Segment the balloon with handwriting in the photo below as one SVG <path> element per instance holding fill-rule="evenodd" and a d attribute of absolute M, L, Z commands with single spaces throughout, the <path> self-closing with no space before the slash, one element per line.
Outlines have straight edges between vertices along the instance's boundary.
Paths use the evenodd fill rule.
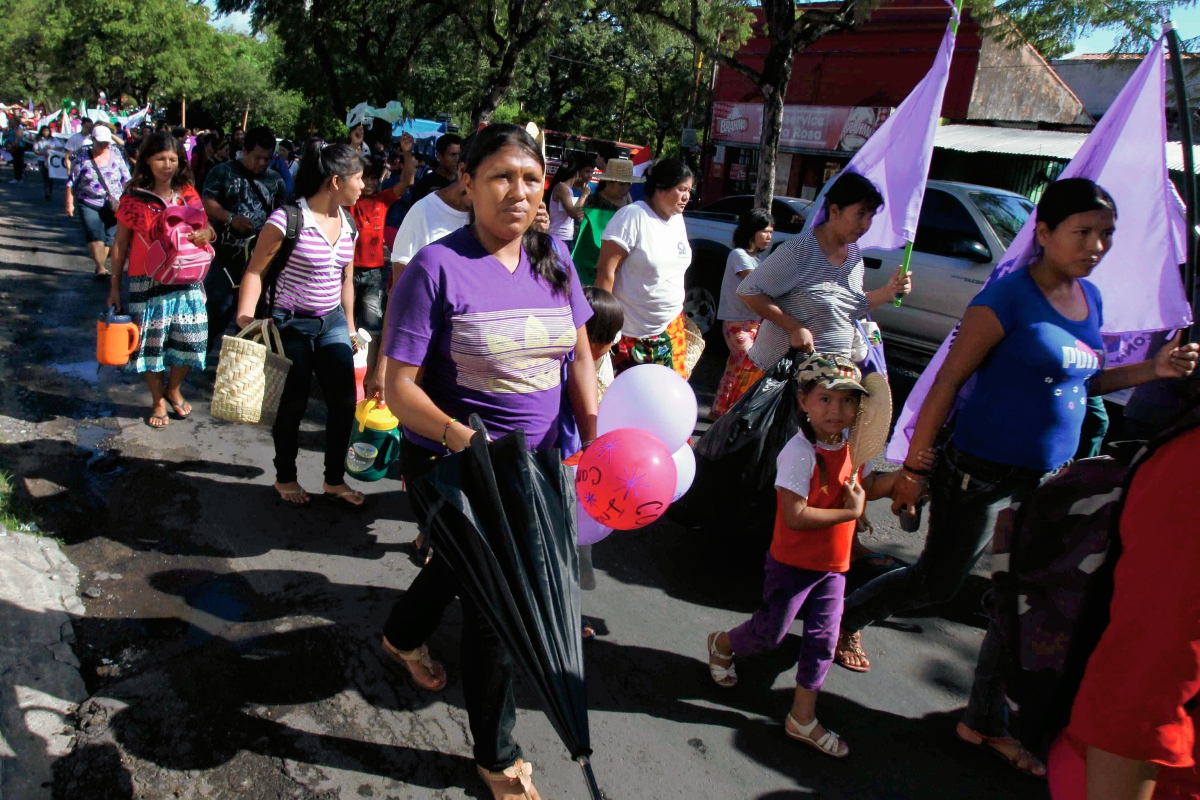
<path fill-rule="evenodd" d="M 631 530 L 643 527 L 657 520 L 672 502 L 677 483 L 676 469 L 671 452 L 656 436 L 641 429 L 623 428 L 601 435 L 584 453 L 576 473 L 576 490 L 579 501 L 590 517 L 604 526 L 617 530 Z"/>

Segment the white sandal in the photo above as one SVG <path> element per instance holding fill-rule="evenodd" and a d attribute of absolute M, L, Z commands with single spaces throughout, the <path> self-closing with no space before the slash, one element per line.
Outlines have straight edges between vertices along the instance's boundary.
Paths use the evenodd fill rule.
<path fill-rule="evenodd" d="M 707 642 L 710 674 L 715 683 L 723 688 L 733 688 L 737 683 L 737 678 L 735 666 L 732 661 L 733 656 L 720 653 L 716 648 L 715 644 L 720 632 L 714 632 L 709 635 Z M 712 662 L 714 658 L 729 658 L 731 662 L 728 668 Z"/>
<path fill-rule="evenodd" d="M 849 748 L 841 749 L 846 744 L 836 733 L 829 729 L 818 739 L 812 739 L 811 734 L 819 723 L 815 717 L 811 723 L 803 725 L 797 722 L 790 712 L 785 721 L 785 733 L 791 738 L 805 743 L 825 754 L 835 758 L 846 758 L 849 754 Z"/>

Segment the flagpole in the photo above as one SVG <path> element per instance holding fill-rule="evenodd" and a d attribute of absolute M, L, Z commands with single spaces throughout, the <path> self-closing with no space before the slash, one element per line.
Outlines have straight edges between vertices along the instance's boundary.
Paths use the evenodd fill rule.
<path fill-rule="evenodd" d="M 900 267 L 901 275 L 906 275 L 909 271 L 914 242 L 910 241 L 906 243 Z M 964 0 L 955 0 L 955 15 L 951 22 L 951 32 L 956 37 L 958 30 Z M 893 305 L 896 307 L 900 307 L 902 303 L 903 295 L 899 294 L 894 296 Z"/>
<path fill-rule="evenodd" d="M 1195 268 L 1197 249 L 1197 226 L 1196 189 L 1192 124 L 1185 83 L 1179 35 L 1172 22 L 1166 22 L 1164 28 L 1168 42 L 1177 113 L 1182 137 L 1182 149 L 1184 172 L 1184 199 L 1186 207 L 1187 236 L 1186 261 L 1183 271 L 1184 288 L 1189 304 L 1193 310 L 1194 325 L 1197 318 L 1195 300 Z M 1182 343 L 1187 343 L 1191 338 L 1191 330 L 1184 330 Z"/>

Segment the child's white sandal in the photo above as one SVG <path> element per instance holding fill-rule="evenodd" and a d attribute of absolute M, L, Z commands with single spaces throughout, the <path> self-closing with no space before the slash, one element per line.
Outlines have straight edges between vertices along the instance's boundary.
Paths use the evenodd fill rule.
<path fill-rule="evenodd" d="M 716 649 L 716 640 L 720 632 L 714 632 L 709 635 L 707 642 L 710 674 L 715 683 L 723 688 L 731 688 L 737 685 L 737 678 L 735 666 L 732 661 L 732 654 L 728 655 L 722 653 Z M 731 662 L 727 668 L 713 662 L 713 658 L 729 658 Z"/>
<path fill-rule="evenodd" d="M 790 712 L 785 721 L 785 732 L 789 737 L 807 744 L 825 754 L 835 758 L 843 758 L 849 755 L 849 747 L 842 751 L 843 741 L 833 730 L 826 729 L 825 733 L 818 739 L 813 739 L 811 735 L 819 723 L 815 717 L 811 723 L 803 725 L 797 722 Z"/>

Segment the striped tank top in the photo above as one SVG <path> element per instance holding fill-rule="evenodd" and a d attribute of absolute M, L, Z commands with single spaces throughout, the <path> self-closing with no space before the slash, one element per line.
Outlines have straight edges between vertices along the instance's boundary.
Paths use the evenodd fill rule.
<path fill-rule="evenodd" d="M 300 228 L 293 252 L 277 278 L 275 307 L 305 315 L 322 316 L 340 307 L 344 270 L 353 260 L 356 235 L 353 227 L 343 215 L 341 228 L 337 239 L 332 243 L 325 237 L 305 199 L 298 200 L 301 213 Z M 270 216 L 266 222 L 286 233 L 286 211 L 279 207 Z"/>

